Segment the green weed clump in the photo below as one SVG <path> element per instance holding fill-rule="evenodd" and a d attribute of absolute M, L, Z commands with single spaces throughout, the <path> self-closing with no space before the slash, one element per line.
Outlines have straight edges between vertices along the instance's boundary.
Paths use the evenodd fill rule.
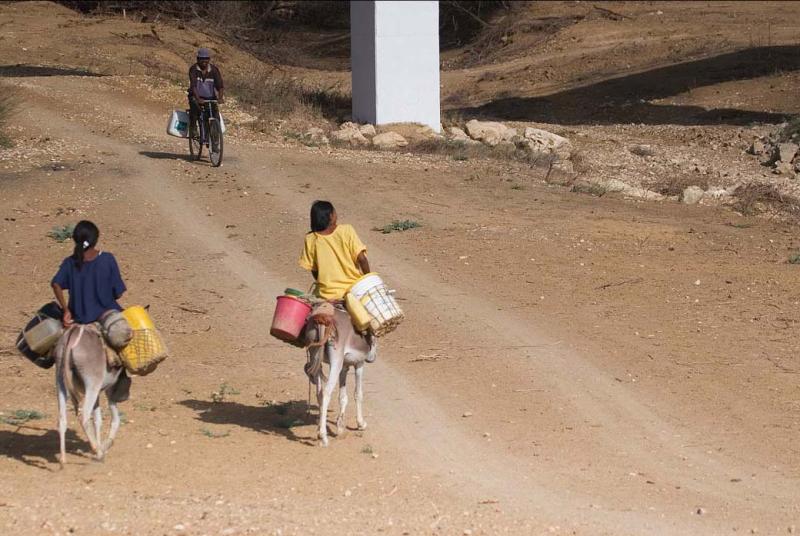
<path fill-rule="evenodd" d="M 59 226 L 53 227 L 47 234 L 48 237 L 52 238 L 58 242 L 63 242 L 72 237 L 74 229 L 74 224 L 67 224 L 69 225 Z"/>
<path fill-rule="evenodd" d="M 376 231 L 380 231 L 384 234 L 388 234 L 395 231 L 404 231 L 412 229 L 421 227 L 421 224 L 416 221 L 412 220 L 393 220 L 392 222 L 381 227 L 377 227 L 372 230 Z"/>
<path fill-rule="evenodd" d="M 222 438 L 226 437 L 230 435 L 230 431 L 221 432 L 217 433 L 210 430 L 206 428 L 201 428 L 200 433 L 209 438 L 215 439 L 216 438 Z"/>
<path fill-rule="evenodd" d="M 9 415 L 0 417 L 0 422 L 14 426 L 20 426 L 32 420 L 41 420 L 45 415 L 35 410 L 20 409 L 13 412 Z"/>

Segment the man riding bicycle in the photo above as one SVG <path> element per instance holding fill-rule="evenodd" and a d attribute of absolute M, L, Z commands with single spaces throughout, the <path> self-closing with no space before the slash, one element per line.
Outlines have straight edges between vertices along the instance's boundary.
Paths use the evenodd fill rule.
<path fill-rule="evenodd" d="M 190 124 L 195 125 L 200 113 L 200 106 L 204 104 L 207 100 L 212 100 L 216 99 L 220 103 L 224 102 L 224 91 L 223 80 L 221 72 L 217 66 L 211 64 L 211 52 L 206 48 L 200 48 L 197 53 L 196 64 L 192 65 L 189 70 L 189 83 L 188 97 L 190 108 Z"/>

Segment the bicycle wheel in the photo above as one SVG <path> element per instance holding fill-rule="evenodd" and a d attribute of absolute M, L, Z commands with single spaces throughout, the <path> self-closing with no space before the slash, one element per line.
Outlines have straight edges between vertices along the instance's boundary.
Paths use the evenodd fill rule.
<path fill-rule="evenodd" d="M 222 164 L 223 150 L 223 136 L 219 122 L 218 120 L 209 121 L 209 157 L 211 162 L 214 167 L 218 167 Z"/>
<path fill-rule="evenodd" d="M 202 150 L 202 144 L 200 139 L 200 135 L 197 121 L 195 121 L 190 124 L 188 137 L 189 143 L 189 148 L 191 157 L 195 160 L 199 160 L 201 156 Z"/>

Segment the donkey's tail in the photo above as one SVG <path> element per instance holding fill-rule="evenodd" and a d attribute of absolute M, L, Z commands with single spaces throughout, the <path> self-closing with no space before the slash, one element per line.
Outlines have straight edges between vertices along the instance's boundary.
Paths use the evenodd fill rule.
<path fill-rule="evenodd" d="M 311 382 L 316 384 L 318 377 L 321 377 L 323 382 L 327 380 L 322 368 L 327 343 L 332 337 L 335 327 L 331 325 L 316 324 L 316 341 L 310 342 L 306 348 L 308 355 L 308 360 L 304 367 L 305 372 Z M 321 327 L 325 325 L 324 334 L 320 335 Z"/>

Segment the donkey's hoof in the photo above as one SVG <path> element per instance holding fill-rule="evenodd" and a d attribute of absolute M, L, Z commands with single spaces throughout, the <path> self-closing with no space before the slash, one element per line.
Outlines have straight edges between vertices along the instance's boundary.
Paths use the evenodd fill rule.
<path fill-rule="evenodd" d="M 60 468 L 60 469 L 64 469 L 64 468 L 66 464 L 66 457 L 64 456 L 59 455 L 58 457 L 58 461 Z"/>
<path fill-rule="evenodd" d="M 327 437 L 323 437 L 319 439 L 319 446 L 322 447 L 328 447 L 329 443 L 329 441 Z"/>
<path fill-rule="evenodd" d="M 103 462 L 105 458 L 106 452 L 101 450 L 101 451 L 96 452 L 94 456 L 94 460 L 98 462 Z"/>
<path fill-rule="evenodd" d="M 367 427 L 367 423 L 366 421 L 362 421 L 358 423 L 358 430 L 361 431 L 365 430 Z"/>

